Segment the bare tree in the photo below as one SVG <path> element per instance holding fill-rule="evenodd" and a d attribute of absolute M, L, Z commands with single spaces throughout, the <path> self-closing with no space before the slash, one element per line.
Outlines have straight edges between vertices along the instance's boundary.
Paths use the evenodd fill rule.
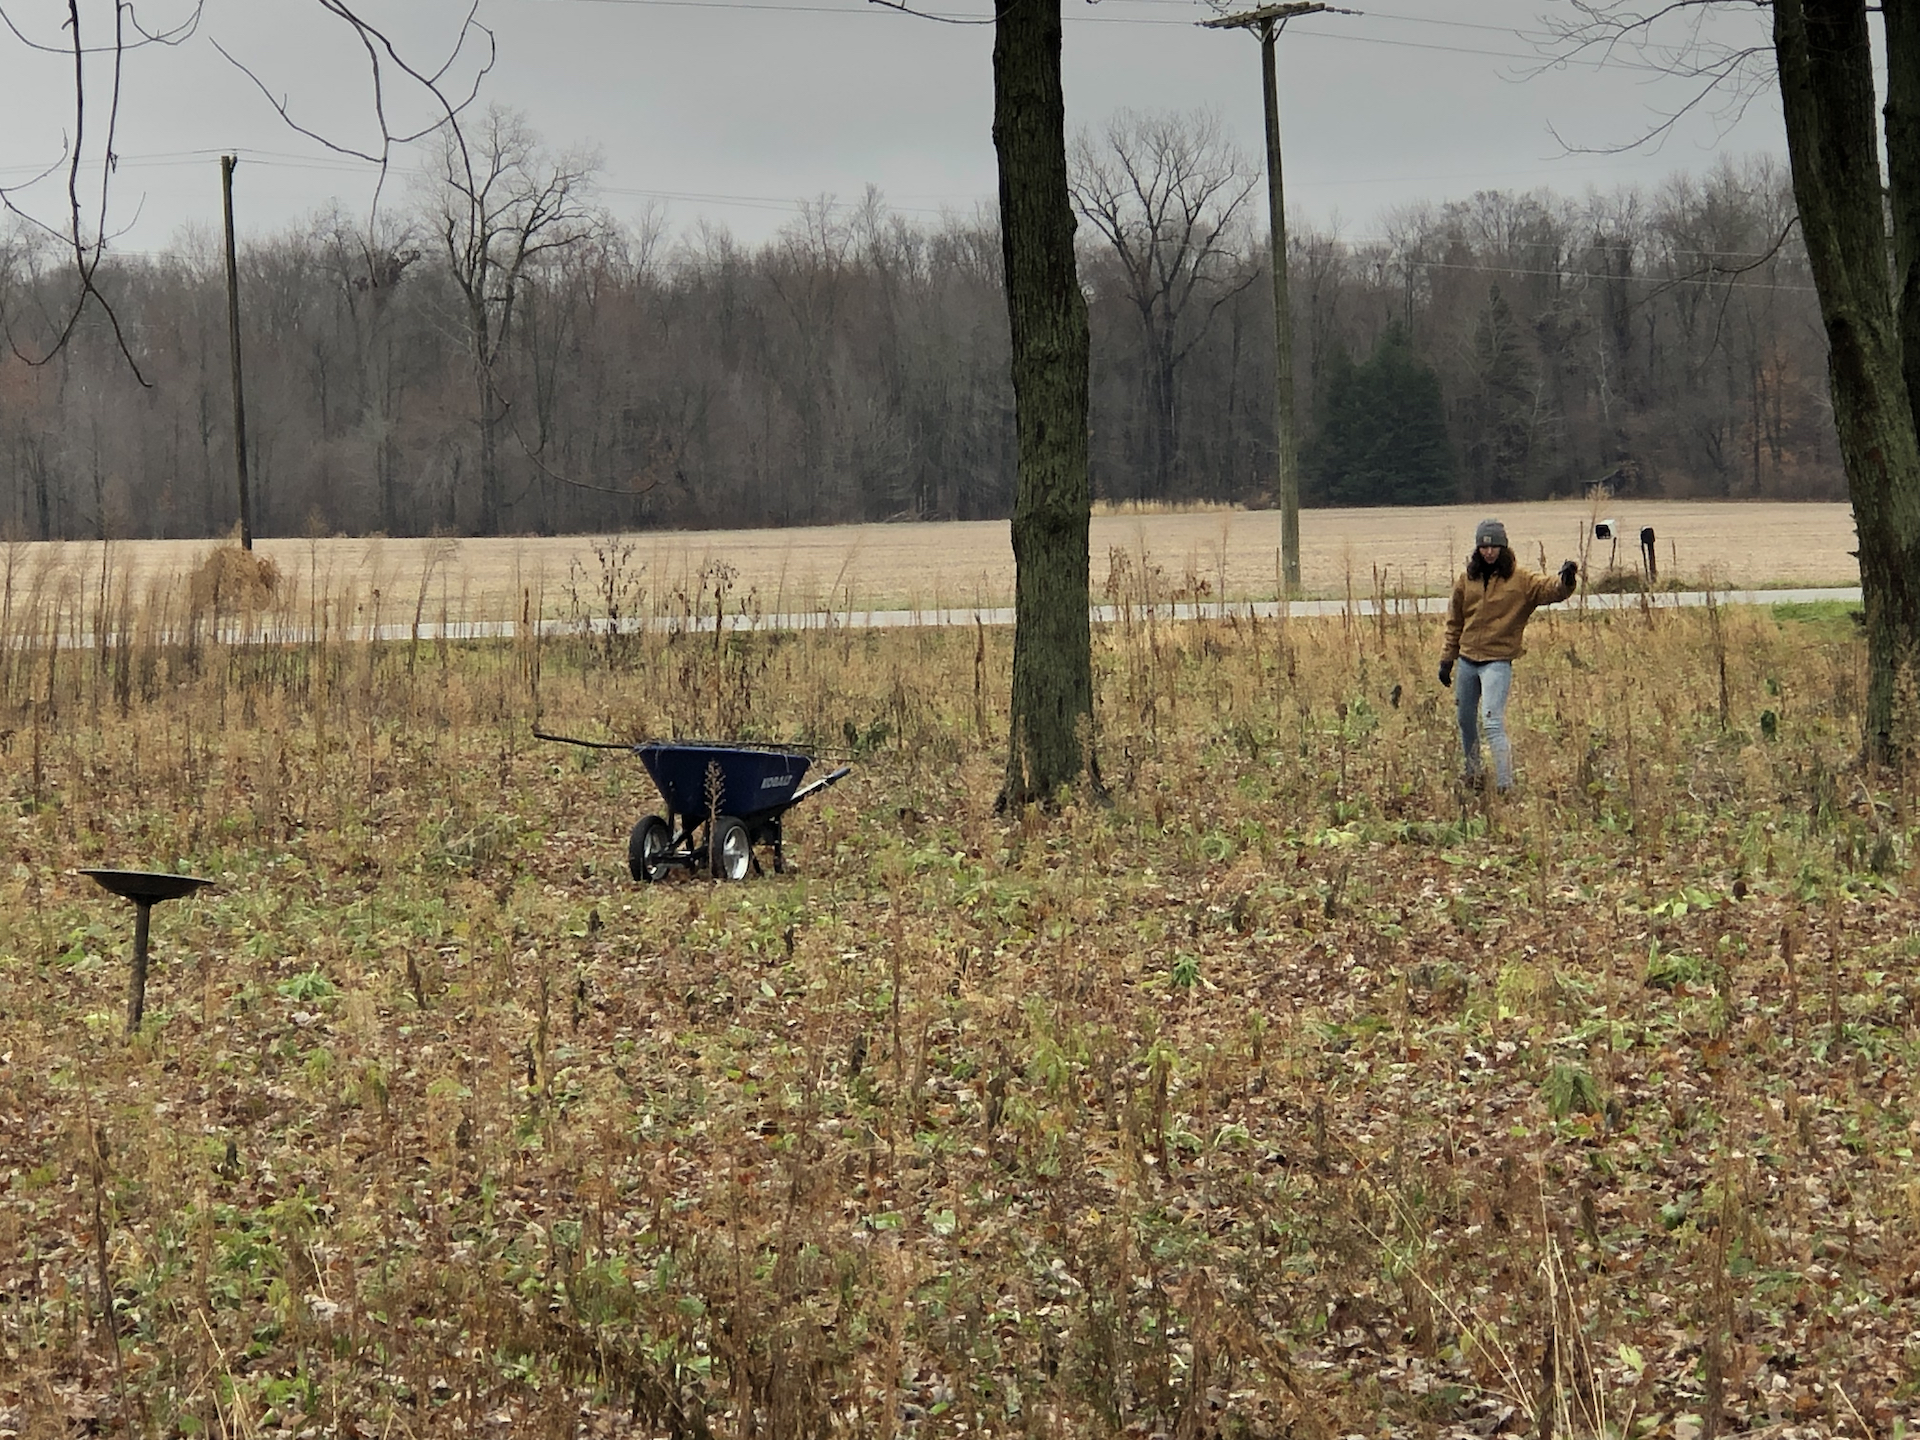
<path fill-rule="evenodd" d="M 338 22 L 365 60 L 366 110 L 372 122 L 367 138 L 349 139 L 304 120 L 288 97 L 269 86 L 257 66 L 233 54 L 216 39 L 215 48 L 255 85 L 289 129 L 342 155 L 372 162 L 380 168 L 370 207 L 369 232 L 375 228 L 385 185 L 396 151 L 450 128 L 457 131 L 461 115 L 473 104 L 497 56 L 493 33 L 478 21 L 479 0 L 465 0 L 467 8 L 452 42 L 437 65 L 424 64 L 405 56 L 387 31 L 367 18 L 358 0 L 305 0 L 323 14 Z M 462 67 L 467 54 L 483 46 L 486 54 Z"/>
<path fill-rule="evenodd" d="M 1070 150 L 1070 181 L 1075 207 L 1112 250 L 1140 325 L 1149 360 L 1143 371 L 1146 407 L 1153 420 L 1153 492 L 1162 498 L 1174 493 L 1179 452 L 1177 386 L 1179 370 L 1225 303 L 1254 280 L 1258 271 L 1247 262 L 1239 213 L 1258 181 L 1243 156 L 1223 138 L 1219 117 L 1208 112 L 1144 114 L 1123 110 L 1105 126 L 1098 138 L 1081 131 Z"/>
<path fill-rule="evenodd" d="M 1869 673 L 1866 749 L 1875 758 L 1914 748 L 1914 736 L 1895 737 L 1897 690 L 1920 674 L 1920 433 L 1915 420 L 1920 394 L 1920 9 L 1908 2 L 1881 6 L 1885 41 L 1887 182 L 1883 187 L 1873 47 L 1867 0 L 1673 0 L 1646 10 L 1620 0 L 1573 0 L 1579 21 L 1561 27 L 1560 54 L 1628 48 L 1697 80 L 1693 105 L 1729 92 L 1739 104 L 1769 68 L 1779 82 L 1798 217 L 1825 324 L 1834 417 L 1855 515 L 1866 615 Z M 1703 38 L 1702 21 L 1717 9 L 1772 15 L 1771 56 L 1758 35 Z"/>
<path fill-rule="evenodd" d="M 445 126 L 430 170 L 432 189 L 424 203 L 427 219 L 463 301 L 464 338 L 473 372 L 479 454 L 479 533 L 498 533 L 505 507 L 498 443 L 507 413 L 500 372 L 513 327 L 515 307 L 533 270 L 554 255 L 586 241 L 605 226 L 604 216 L 589 204 L 598 157 L 582 150 L 551 156 L 521 114 L 508 108 L 490 107 L 470 137 L 460 125 Z"/>
<path fill-rule="evenodd" d="M 371 464 L 379 528 L 390 535 L 404 532 L 399 481 L 399 428 L 407 379 L 401 355 L 404 344 L 397 304 L 405 274 L 420 261 L 422 237 L 410 219 L 377 215 L 369 226 L 361 224 L 335 208 L 316 218 L 310 242 L 321 270 L 327 278 L 345 352 L 341 359 L 352 402 L 337 424 L 354 428 Z M 335 427 L 323 411 L 320 424 L 323 436 Z"/>

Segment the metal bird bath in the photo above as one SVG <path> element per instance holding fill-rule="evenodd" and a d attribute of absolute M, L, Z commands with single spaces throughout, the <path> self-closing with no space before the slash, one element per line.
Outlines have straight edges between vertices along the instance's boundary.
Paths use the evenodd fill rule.
<path fill-rule="evenodd" d="M 129 1037 L 139 1030 L 144 1011 L 144 997 L 149 955 L 150 914 L 153 906 L 164 901 L 184 897 L 215 882 L 207 879 L 161 872 L 146 872 L 111 869 L 84 869 L 80 871 L 111 892 L 133 901 L 137 908 L 132 973 L 129 984 L 126 1031 Z"/>

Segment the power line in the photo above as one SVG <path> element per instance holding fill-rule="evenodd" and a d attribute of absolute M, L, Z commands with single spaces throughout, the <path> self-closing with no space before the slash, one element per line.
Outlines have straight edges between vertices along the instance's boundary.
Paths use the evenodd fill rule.
<path fill-rule="evenodd" d="M 1599 58 L 1547 56 L 1361 34 L 1303 30 L 1300 38 L 1508 60 L 1545 68 L 1579 68 L 1665 74 L 1663 67 L 1647 62 L 1627 60 L 1615 55 Z M 898 8 L 883 5 L 845 6 L 776 3 L 772 0 L 519 0 L 528 5 L 603 5 L 625 7 L 839 16 L 900 15 Z M 1198 20 L 1072 13 L 1062 17 L 1067 24 L 1093 26 L 1143 26 L 1188 28 L 1198 24 Z M 1387 15 L 1378 17 L 1408 23 L 1431 23 L 1510 34 L 1525 40 L 1527 33 L 1457 21 L 1427 22 L 1426 17 Z M 945 20 L 979 20 L 980 16 L 941 11 L 922 17 Z"/>
<path fill-rule="evenodd" d="M 378 167 L 373 162 L 239 147 L 116 156 L 116 168 L 126 171 L 186 168 L 223 153 L 233 153 L 264 169 L 310 171 L 371 177 Z M 1486 190 L 1505 180 L 1589 173 L 1609 166 L 1561 164 L 1523 170 L 1384 176 L 1347 176 L 1326 180 L 1303 179 L 1292 182 L 1296 190 L 1322 191 L 1356 186 L 1455 183 Z M 796 212 L 811 201 L 791 196 L 603 185 L 598 193 L 609 196 L 764 210 Z M 889 212 L 937 216 L 980 203 L 987 195 L 946 196 L 935 192 L 903 192 L 882 197 Z M 1686 254 L 1738 258 L 1751 252 L 1688 247 Z M 429 173 L 421 167 L 392 166 L 389 173 L 421 175 Z M 0 175 L 38 173 L 36 167 L 0 167 Z M 1349 244 L 1389 243 L 1378 237 L 1344 237 Z M 1616 251 L 1638 248 L 1634 246 L 1600 247 Z M 939 203 L 902 203 L 916 200 Z"/>
<path fill-rule="evenodd" d="M 347 174 L 371 178 L 378 168 L 375 162 L 294 155 L 283 152 L 252 151 L 230 147 L 224 150 L 116 156 L 117 171 L 184 168 L 203 163 L 204 157 L 232 153 L 264 169 Z M 785 196 L 689 191 L 600 184 L 595 193 L 606 196 L 728 206 L 752 209 L 796 212 L 813 201 Z M 983 196 L 950 197 L 908 193 L 886 200 L 888 212 L 938 216 L 960 207 L 977 203 Z M 390 175 L 423 176 L 432 173 L 421 166 L 388 166 Z M 0 177 L 10 173 L 38 173 L 37 169 L 0 167 Z M 917 199 L 941 199 L 944 203 L 935 205 L 900 203 Z M 98 165 L 82 167 L 84 173 Z"/>

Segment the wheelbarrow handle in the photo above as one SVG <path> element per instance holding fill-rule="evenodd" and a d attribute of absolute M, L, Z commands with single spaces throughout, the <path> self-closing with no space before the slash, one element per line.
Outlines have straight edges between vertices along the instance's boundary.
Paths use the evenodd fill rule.
<path fill-rule="evenodd" d="M 636 749 L 635 745 L 625 742 L 603 741 L 583 739 L 545 732 L 536 727 L 532 731 L 533 736 L 538 739 L 569 744 L 586 748 L 629 751 Z"/>
<path fill-rule="evenodd" d="M 782 810 L 790 809 L 806 798 L 835 784 L 851 772 L 851 766 L 841 766 L 811 784 L 805 786 L 794 793 Z"/>

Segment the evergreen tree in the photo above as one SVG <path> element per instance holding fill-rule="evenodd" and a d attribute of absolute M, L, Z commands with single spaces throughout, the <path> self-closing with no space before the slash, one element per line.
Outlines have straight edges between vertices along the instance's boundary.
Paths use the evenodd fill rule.
<path fill-rule="evenodd" d="M 1315 503 L 1346 506 L 1442 504 L 1455 500 L 1455 470 L 1438 375 L 1414 355 L 1406 329 L 1396 321 L 1383 333 L 1366 363 L 1355 366 L 1343 347 L 1336 346 L 1328 358 L 1317 430 L 1305 456 L 1305 468 Z"/>

